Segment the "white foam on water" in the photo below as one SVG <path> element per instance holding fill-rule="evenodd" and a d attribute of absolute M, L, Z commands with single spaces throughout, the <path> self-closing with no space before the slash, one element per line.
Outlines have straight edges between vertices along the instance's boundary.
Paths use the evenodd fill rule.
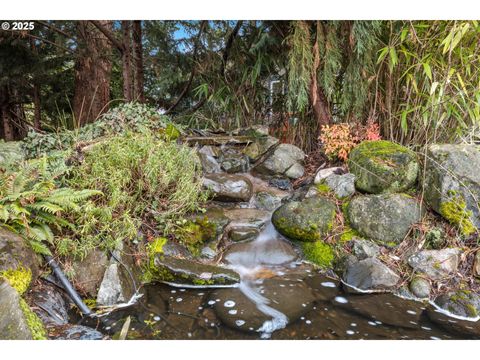
<path fill-rule="evenodd" d="M 224 306 L 230 308 L 230 307 L 234 307 L 235 306 L 235 302 L 231 300 L 228 300 L 224 302 Z"/>
<path fill-rule="evenodd" d="M 346 333 L 348 335 L 354 335 L 355 333 L 355 332 L 351 330 L 347 330 Z"/>
<path fill-rule="evenodd" d="M 336 302 L 344 304 L 348 303 L 348 300 L 345 298 L 341 296 L 336 296 L 334 299 Z"/>
<path fill-rule="evenodd" d="M 243 326 L 245 323 L 245 321 L 243 320 L 236 320 L 235 323 L 237 326 Z"/>
<path fill-rule="evenodd" d="M 325 287 L 334 288 L 336 287 L 335 283 L 331 282 L 323 282 L 322 281 L 321 286 Z"/>
<path fill-rule="evenodd" d="M 237 310 L 236 309 L 232 309 L 227 312 L 231 315 L 236 315 L 237 314 Z"/>

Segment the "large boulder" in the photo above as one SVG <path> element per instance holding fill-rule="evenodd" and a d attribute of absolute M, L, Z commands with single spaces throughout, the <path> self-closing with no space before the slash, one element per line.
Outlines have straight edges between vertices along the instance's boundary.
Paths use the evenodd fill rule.
<path fill-rule="evenodd" d="M 380 195 L 368 195 L 356 197 L 349 202 L 347 209 L 348 217 L 351 227 L 358 231 L 363 237 L 371 239 L 386 245 L 395 245 L 402 241 L 409 231 L 412 225 L 420 221 L 422 217 L 422 210 L 420 205 L 415 199 L 403 194 L 382 194 Z"/>
<path fill-rule="evenodd" d="M 108 265 L 108 259 L 105 251 L 98 249 L 92 249 L 83 260 L 73 260 L 74 282 L 75 287 L 91 297 L 96 297 L 98 290 L 103 278 L 103 276 Z"/>
<path fill-rule="evenodd" d="M 429 146 L 427 154 L 424 187 L 426 200 L 433 210 L 440 214 L 454 225 L 458 226 L 463 234 L 469 235 L 476 231 L 480 228 L 480 170 L 480 146 L 476 145 L 453 144 L 440 145 L 436 144 Z"/>
<path fill-rule="evenodd" d="M 218 266 L 202 264 L 191 260 L 175 258 L 161 254 L 157 254 L 154 259 L 154 267 L 152 270 L 153 280 L 170 282 L 179 284 L 196 285 L 232 285 L 238 283 L 240 279 L 239 275 L 235 272 L 229 269 L 223 268 Z"/>
<path fill-rule="evenodd" d="M 39 273 L 39 263 L 36 255 L 22 237 L 5 229 L 0 228 L 0 277 L 4 276 L 11 281 L 20 282 L 24 283 L 24 291 L 29 285 L 31 280 L 35 281 Z"/>
<path fill-rule="evenodd" d="M 387 141 L 382 140 L 378 141 L 364 141 L 353 149 L 349 155 L 348 164 L 349 169 L 356 177 L 355 185 L 359 190 L 373 194 L 383 193 L 402 192 L 412 187 L 416 181 L 419 169 L 419 165 L 415 153 L 407 148 L 397 144 Z"/>
<path fill-rule="evenodd" d="M 0 340 L 32 340 L 32 334 L 29 328 L 21 306 L 21 298 L 15 289 L 10 286 L 8 282 L 0 280 Z"/>
<path fill-rule="evenodd" d="M 254 169 L 257 173 L 265 175 L 284 175 L 290 178 L 295 179 L 303 176 L 304 171 L 302 163 L 305 157 L 305 153 L 302 150 L 295 146 L 290 144 L 280 144 L 268 155 L 264 161 L 257 165 Z"/>
<path fill-rule="evenodd" d="M 321 240 L 328 232 L 332 228 L 335 215 L 335 204 L 329 199 L 323 196 L 319 196 L 306 199 L 302 202 L 294 201 L 288 202 L 277 209 L 272 216 L 272 221 L 278 232 L 287 237 L 294 240 L 311 242 Z"/>
<path fill-rule="evenodd" d="M 213 197 L 215 200 L 231 202 L 238 202 L 247 201 L 251 198 L 253 185 L 249 179 L 242 175 L 230 174 L 208 174 L 203 179 L 203 186 L 213 192 Z"/>
<path fill-rule="evenodd" d="M 368 258 L 360 261 L 352 261 L 348 263 L 344 275 L 344 280 L 349 285 L 359 289 L 366 290 L 388 289 L 396 286 L 400 278 L 397 274 L 376 258 Z"/>
<path fill-rule="evenodd" d="M 247 155 L 251 162 L 256 162 L 263 155 L 274 146 L 280 143 L 278 139 L 271 136 L 264 136 L 257 139 L 246 147 L 243 151 L 244 154 Z"/>
<path fill-rule="evenodd" d="M 424 274 L 433 280 L 439 280 L 453 274 L 457 271 L 460 260 L 461 251 L 458 249 L 450 248 L 439 250 L 424 250 L 412 255 L 408 259 L 408 264 L 418 273 Z"/>

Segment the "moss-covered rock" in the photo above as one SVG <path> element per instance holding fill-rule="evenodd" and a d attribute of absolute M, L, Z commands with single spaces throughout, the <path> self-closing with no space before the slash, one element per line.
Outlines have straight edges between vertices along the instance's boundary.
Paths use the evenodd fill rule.
<path fill-rule="evenodd" d="M 480 228 L 480 170 L 480 145 L 448 144 L 443 145 L 435 144 L 430 146 L 427 153 L 424 188 L 426 200 L 433 210 L 440 214 L 459 229 L 462 234 L 470 235 Z"/>
<path fill-rule="evenodd" d="M 414 199 L 406 195 L 400 194 L 383 194 L 379 195 L 368 195 L 355 197 L 348 203 L 347 210 L 348 221 L 351 227 L 359 232 L 363 237 L 375 240 L 384 245 L 397 244 L 402 241 L 409 231 L 412 225 L 420 221 L 422 217 L 422 210 L 420 204 Z"/>
<path fill-rule="evenodd" d="M 238 283 L 240 279 L 239 275 L 234 271 L 224 268 L 216 266 L 203 264 L 187 259 L 179 259 L 167 256 L 160 253 L 154 256 L 153 266 L 150 270 L 152 275 L 151 281 L 164 281 L 182 284 L 197 285 L 228 285 Z"/>
<path fill-rule="evenodd" d="M 480 316 L 480 295 L 471 291 L 467 290 L 460 290 L 442 295 L 435 299 L 435 303 L 440 307 L 454 314 L 459 316 L 470 317 L 474 318 Z"/>
<path fill-rule="evenodd" d="M 412 255 L 408 259 L 408 263 L 416 272 L 425 274 L 425 275 L 434 280 L 439 280 L 443 278 L 448 277 L 456 273 L 459 265 L 461 252 L 460 249 L 454 248 L 447 248 L 440 250 L 424 250 Z"/>
<path fill-rule="evenodd" d="M 279 140 L 273 137 L 269 136 L 262 136 L 257 139 L 246 147 L 243 151 L 244 154 L 247 155 L 250 161 L 254 162 L 256 161 L 271 148 L 279 143 Z"/>
<path fill-rule="evenodd" d="M 356 188 L 362 191 L 375 194 L 384 193 L 402 192 L 412 187 L 415 183 L 417 179 L 419 168 L 416 154 L 407 148 L 397 144 L 383 140 L 378 141 L 364 141 L 353 149 L 349 155 L 348 164 L 349 169 L 356 177 L 355 182 Z"/>
<path fill-rule="evenodd" d="M 301 243 L 301 246 L 305 259 L 319 266 L 324 268 L 328 268 L 332 265 L 334 258 L 334 253 L 332 247 L 322 241 L 316 241 L 314 242 L 305 242 Z"/>
<path fill-rule="evenodd" d="M 278 232 L 291 239 L 299 241 L 314 242 L 322 239 L 328 232 L 332 228 L 335 215 L 335 204 L 329 199 L 323 196 L 319 196 L 306 199 L 301 202 L 295 201 L 288 202 L 277 209 L 272 216 L 272 221 Z"/>

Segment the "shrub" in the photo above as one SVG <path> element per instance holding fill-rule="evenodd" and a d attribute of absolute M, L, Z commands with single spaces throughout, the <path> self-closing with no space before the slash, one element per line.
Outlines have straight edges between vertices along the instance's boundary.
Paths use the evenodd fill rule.
<path fill-rule="evenodd" d="M 55 181 L 65 173 L 67 169 L 62 160 L 59 162 L 45 157 L 21 164 L 15 171 L 0 169 L 0 226 L 20 234 L 29 241 L 31 246 L 36 252 L 44 254 L 51 254 L 46 243 L 53 244 L 54 240 L 54 234 L 52 228 L 60 230 L 64 228 L 75 229 L 74 224 L 66 220 L 67 212 L 76 212 L 80 210 L 80 204 L 86 201 L 91 196 L 100 194 L 100 191 L 86 190 L 76 190 L 66 187 L 58 187 Z"/>
<path fill-rule="evenodd" d="M 319 138 L 323 145 L 325 154 L 329 159 L 333 160 L 338 159 L 345 162 L 348 158 L 349 153 L 356 145 L 365 140 L 381 140 L 379 125 L 369 118 L 366 125 L 355 123 L 351 124 L 345 123 L 331 125 L 326 125 L 322 126 L 322 133 Z"/>
<path fill-rule="evenodd" d="M 188 212 L 198 210 L 207 198 L 207 194 L 201 191 L 201 169 L 198 158 L 192 149 L 185 145 L 178 145 L 174 142 L 162 140 L 148 129 L 140 133 L 127 132 L 111 138 L 94 146 L 85 155 L 83 163 L 72 171 L 72 176 L 68 181 L 69 185 L 78 189 L 93 188 L 103 192 L 105 196 L 96 198 L 88 204 L 90 210 L 84 212 L 79 218 L 81 225 L 76 233 L 84 242 L 95 244 L 113 244 L 117 241 L 135 238 L 141 225 L 148 224 L 150 228 L 167 232 L 171 229 L 175 222 Z"/>

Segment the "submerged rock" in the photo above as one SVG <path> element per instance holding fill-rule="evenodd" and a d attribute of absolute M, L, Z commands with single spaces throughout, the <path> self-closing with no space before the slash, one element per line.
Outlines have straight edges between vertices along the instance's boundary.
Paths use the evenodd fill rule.
<path fill-rule="evenodd" d="M 105 336 L 100 332 L 90 327 L 79 325 L 73 325 L 67 327 L 55 336 L 55 340 L 102 340 Z"/>
<path fill-rule="evenodd" d="M 67 304 L 60 290 L 54 286 L 44 281 L 42 281 L 40 285 L 35 287 L 29 294 L 29 298 L 31 302 L 36 310 L 36 313 L 45 325 L 52 326 L 66 325 L 69 320 L 68 309 Z"/>
<path fill-rule="evenodd" d="M 4 281 L 0 277 L 0 340 L 32 340 L 32 334 L 29 328 L 20 304 L 21 299 L 17 291 L 8 284 L 8 282 Z"/>
<path fill-rule="evenodd" d="M 451 275 L 456 272 L 459 264 L 461 251 L 459 249 L 451 248 L 439 250 L 423 250 L 413 255 L 408 258 L 408 263 L 416 272 L 424 274 L 433 280 L 439 280 Z"/>
<path fill-rule="evenodd" d="M 364 237 L 375 240 L 385 245 L 396 244 L 402 241 L 409 231 L 412 225 L 420 221 L 422 217 L 422 213 L 420 205 L 416 200 L 406 195 L 400 194 L 382 194 L 380 195 L 373 195 L 359 196 L 352 199 L 349 203 L 347 209 L 348 217 L 352 228 L 358 231 Z"/>
<path fill-rule="evenodd" d="M 233 227 L 230 229 L 228 238 L 232 241 L 236 242 L 240 241 L 251 240 L 258 236 L 259 232 L 258 228 L 246 226 L 236 226 L 238 227 Z"/>
<path fill-rule="evenodd" d="M 478 203 L 480 198 L 480 155 L 480 146 L 476 145 L 455 144 L 436 145 L 429 146 L 427 154 L 424 187 L 426 200 L 433 210 L 440 214 L 451 223 L 457 226 L 463 234 L 469 235 L 480 229 L 480 211 Z"/>
<path fill-rule="evenodd" d="M 228 285 L 238 283 L 240 279 L 239 275 L 235 272 L 231 270 L 217 266 L 201 264 L 187 259 L 179 259 L 160 254 L 156 254 L 154 261 L 155 269 L 151 269 L 155 280 L 194 285 Z"/>
<path fill-rule="evenodd" d="M 348 165 L 350 172 L 356 176 L 355 184 L 358 190 L 370 193 L 385 193 L 402 192 L 412 187 L 416 182 L 419 169 L 417 158 L 414 152 L 403 146 L 384 140 L 378 141 L 364 141 L 353 149 L 350 153 L 348 161 Z"/>
<path fill-rule="evenodd" d="M 215 312 L 224 324 L 231 328 L 239 331 L 269 333 L 276 329 L 280 329 L 293 322 L 311 310 L 315 299 L 310 290 L 304 283 L 293 279 L 289 280 L 282 278 L 270 278 L 242 290 L 238 288 L 215 290 L 210 296 L 209 301 L 213 306 Z"/>
<path fill-rule="evenodd" d="M 293 201 L 287 203 L 278 208 L 272 215 L 272 221 L 277 231 L 293 240 L 314 242 L 321 239 L 332 227 L 335 214 L 335 205 L 330 199 L 320 196 L 309 198 L 301 202 Z"/>
<path fill-rule="evenodd" d="M 363 260 L 351 262 L 347 265 L 344 276 L 344 279 L 347 284 L 363 290 L 368 290 L 387 289 L 395 287 L 400 278 L 397 274 L 376 258 L 368 258 Z"/>
<path fill-rule="evenodd" d="M 246 268 L 253 268 L 259 265 L 278 265 L 287 264 L 295 260 L 298 256 L 297 254 L 290 244 L 284 241 L 275 239 L 268 239 L 264 241 L 255 241 L 233 244 L 226 248 L 223 254 L 222 258 L 226 263 L 231 264 L 240 265 Z"/>
<path fill-rule="evenodd" d="M 213 192 L 213 199 L 221 201 L 234 202 L 247 201 L 252 197 L 252 184 L 249 179 L 241 175 L 231 174 L 208 174 L 203 179 L 203 186 Z"/>
<path fill-rule="evenodd" d="M 294 145 L 288 144 L 280 144 L 274 149 L 272 153 L 268 155 L 266 159 L 255 167 L 254 170 L 260 174 L 267 175 L 285 175 L 288 177 L 295 179 L 302 176 L 304 171 L 301 163 L 303 162 L 305 155 L 303 151 Z M 289 169 L 293 167 L 293 170 Z"/>

